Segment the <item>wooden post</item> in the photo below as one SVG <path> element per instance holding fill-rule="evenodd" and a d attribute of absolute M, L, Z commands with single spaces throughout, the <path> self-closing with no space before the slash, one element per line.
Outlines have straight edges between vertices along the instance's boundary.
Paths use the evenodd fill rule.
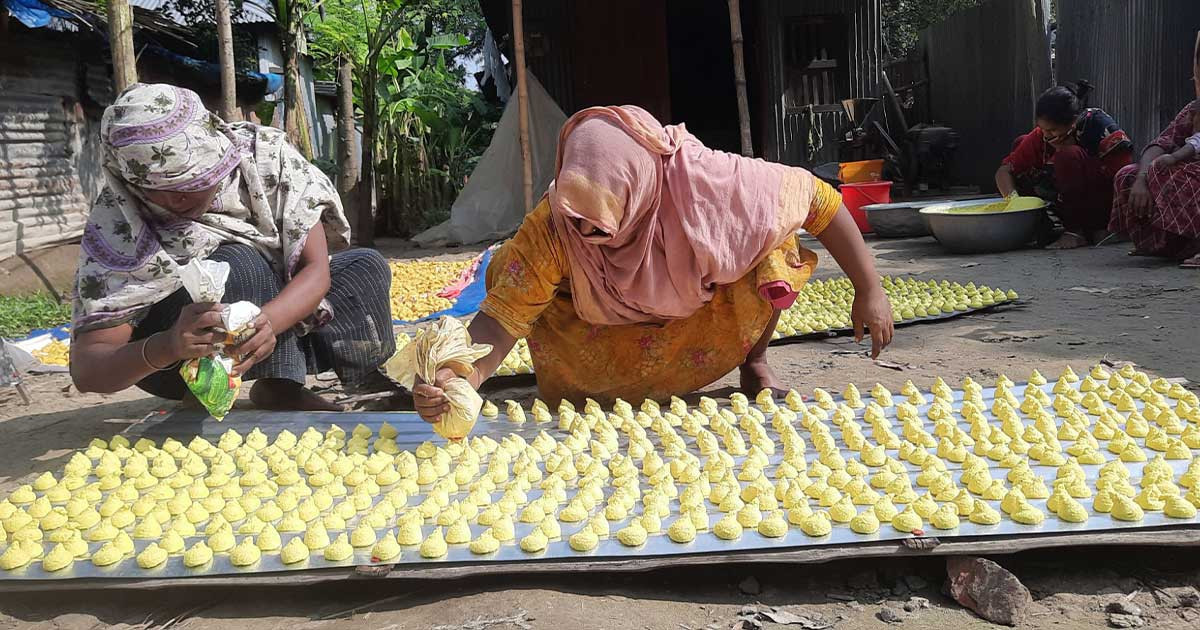
<path fill-rule="evenodd" d="M 747 84 L 744 61 L 744 40 L 741 21 L 740 8 L 740 0 L 728 0 L 733 58 L 735 84 L 739 114 L 739 119 L 742 154 L 747 157 L 754 157 L 747 91 Z"/>
<path fill-rule="evenodd" d="M 353 97 L 353 63 L 348 56 L 342 56 L 339 61 L 338 78 L 338 124 L 339 163 L 337 187 L 348 213 L 353 214 L 354 200 L 353 192 L 359 177 L 357 137 L 355 131 L 355 121 Z"/>
<path fill-rule="evenodd" d="M 529 130 L 528 88 L 527 84 L 523 22 L 522 0 L 512 0 L 514 50 L 515 56 L 514 62 L 516 71 L 519 113 L 519 134 L 522 154 L 523 170 L 523 184 L 525 207 L 525 213 L 533 210 L 533 191 L 531 153 Z"/>
<path fill-rule="evenodd" d="M 114 91 L 119 94 L 138 81 L 132 31 L 132 12 L 127 0 L 108 0 L 107 14 L 109 25 L 109 35 L 112 58 Z"/>
<path fill-rule="evenodd" d="M 235 65 L 229 0 L 215 0 L 215 18 L 218 40 L 221 94 L 220 109 L 219 113 L 221 118 L 228 122 L 234 122 L 241 119 L 237 108 L 236 93 Z"/>

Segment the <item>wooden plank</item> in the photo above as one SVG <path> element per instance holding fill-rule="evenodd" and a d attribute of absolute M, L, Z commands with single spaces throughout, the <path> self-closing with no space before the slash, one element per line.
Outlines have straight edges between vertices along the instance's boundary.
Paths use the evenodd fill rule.
<path fill-rule="evenodd" d="M 384 578 L 366 578 L 359 575 L 354 567 L 260 575 L 196 577 L 138 580 L 98 579 L 27 581 L 0 581 L 5 590 L 15 592 L 38 592 L 72 590 L 157 590 L 182 587 L 221 586 L 253 587 L 292 586 L 371 579 L 452 579 L 490 575 L 533 575 L 572 572 L 636 573 L 666 568 L 728 564 L 788 563 L 811 564 L 850 559 L 977 555 L 1005 555 L 1037 549 L 1095 546 L 1119 546 L 1200 547 L 1200 526 L 1175 526 L 1168 528 L 1000 537 L 974 537 L 946 540 L 931 549 L 912 549 L 898 541 L 845 545 L 816 546 L 776 552 L 742 552 L 602 560 L 557 560 L 530 562 L 411 566 L 398 565 Z"/>

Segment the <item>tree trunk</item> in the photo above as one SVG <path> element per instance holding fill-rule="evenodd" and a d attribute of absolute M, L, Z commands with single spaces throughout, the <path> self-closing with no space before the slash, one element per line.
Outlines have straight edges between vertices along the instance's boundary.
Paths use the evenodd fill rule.
<path fill-rule="evenodd" d="M 229 0 L 215 0 L 215 18 L 218 40 L 221 96 L 219 116 L 227 122 L 234 122 L 242 119 L 237 107 L 236 94 L 235 63 Z"/>
<path fill-rule="evenodd" d="M 523 17 L 522 0 L 512 0 L 513 29 L 515 60 L 518 90 L 519 122 L 519 135 L 521 147 L 523 167 L 523 188 L 526 214 L 533 209 L 533 191 L 531 153 L 529 131 L 528 88 L 527 83 L 523 26 Z"/>
<path fill-rule="evenodd" d="M 288 24 L 282 44 L 284 49 L 285 95 L 284 101 L 285 109 L 285 130 L 289 139 L 305 158 L 311 160 L 313 156 L 313 148 L 308 132 L 305 104 L 300 88 L 299 43 L 304 36 L 303 29 L 298 16 L 292 16 L 286 21 Z"/>
<path fill-rule="evenodd" d="M 740 0 L 728 0 L 730 22 L 735 84 L 739 116 L 742 154 L 747 157 L 754 157 L 748 101 L 744 60 L 744 40 L 741 22 L 740 5 Z"/>
<path fill-rule="evenodd" d="M 132 12 L 127 0 L 108 0 L 107 14 L 109 25 L 109 37 L 111 45 L 114 91 L 118 95 L 138 81 L 132 31 Z"/>
<path fill-rule="evenodd" d="M 360 246 L 371 248 L 374 244 L 374 206 L 373 201 L 375 186 L 375 139 L 378 116 L 378 109 L 376 103 L 376 91 L 377 75 L 372 67 L 367 67 L 365 75 L 366 80 L 362 86 L 364 116 L 363 121 L 363 138 L 360 182 L 358 186 L 357 221 L 356 243 Z"/>
<path fill-rule="evenodd" d="M 359 167 L 358 162 L 359 154 L 355 129 L 355 121 L 353 97 L 353 62 L 345 56 L 340 59 L 338 74 L 338 125 L 339 165 L 337 185 L 339 194 L 348 213 L 353 214 L 355 202 L 353 193 L 359 177 Z"/>

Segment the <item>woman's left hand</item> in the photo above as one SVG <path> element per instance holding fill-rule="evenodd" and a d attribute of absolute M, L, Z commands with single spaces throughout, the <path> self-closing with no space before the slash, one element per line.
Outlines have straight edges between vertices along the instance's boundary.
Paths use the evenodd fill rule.
<path fill-rule="evenodd" d="M 891 343 L 894 332 L 894 325 L 892 309 L 886 294 L 881 287 L 876 287 L 868 291 L 856 291 L 851 311 L 851 316 L 856 342 L 861 341 L 864 335 L 864 327 L 868 329 L 872 342 L 871 356 L 876 359 L 883 349 Z"/>
<path fill-rule="evenodd" d="M 230 349 L 230 353 L 238 362 L 233 369 L 234 375 L 242 376 L 255 364 L 267 358 L 274 350 L 276 343 L 276 333 L 267 314 L 263 312 L 254 320 L 253 325 L 255 332 L 251 338 Z"/>

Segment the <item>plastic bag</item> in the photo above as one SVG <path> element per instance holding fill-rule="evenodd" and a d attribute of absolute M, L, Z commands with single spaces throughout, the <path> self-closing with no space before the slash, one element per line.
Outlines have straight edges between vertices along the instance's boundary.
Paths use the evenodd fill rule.
<path fill-rule="evenodd" d="M 216 420 L 222 420 L 237 399 L 242 379 L 232 375 L 233 359 L 224 353 L 224 348 L 240 343 L 254 334 L 253 321 L 261 312 L 258 306 L 245 300 L 224 307 L 222 314 L 222 327 L 227 337 L 214 355 L 185 361 L 178 371 L 191 392 Z M 230 270 L 229 263 L 194 259 L 179 269 L 183 284 L 194 302 L 219 302 L 223 299 L 225 284 Z"/>
<path fill-rule="evenodd" d="M 230 267 L 228 262 L 192 259 L 180 268 L 179 273 L 184 286 L 194 303 L 207 302 L 219 303 L 223 297 L 226 283 L 230 272 Z"/>
<path fill-rule="evenodd" d="M 430 328 L 418 331 L 412 341 L 399 350 L 384 366 L 389 376 L 411 391 L 419 376 L 425 383 L 434 383 L 439 369 L 444 367 L 452 370 L 457 376 L 445 383 L 444 390 L 451 409 L 433 425 L 435 432 L 448 439 L 458 441 L 470 434 L 484 401 L 466 379 L 474 372 L 474 362 L 490 353 L 493 347 L 486 344 L 473 344 L 468 331 L 460 320 L 450 317 L 443 317 Z"/>
<path fill-rule="evenodd" d="M 233 364 L 232 358 L 217 355 L 185 361 L 179 371 L 181 376 L 193 394 L 216 420 L 221 421 L 232 407 L 237 398 L 240 388 L 241 378 L 231 375 Z"/>

